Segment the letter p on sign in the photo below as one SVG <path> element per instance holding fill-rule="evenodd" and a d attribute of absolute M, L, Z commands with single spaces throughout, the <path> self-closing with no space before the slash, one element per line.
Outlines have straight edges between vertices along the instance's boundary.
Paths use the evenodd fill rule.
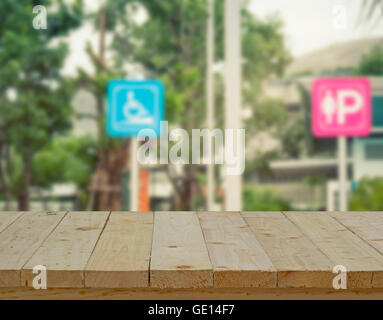
<path fill-rule="evenodd" d="M 356 136 L 368 136 L 371 132 L 372 115 L 371 108 L 371 89 L 369 80 L 366 78 L 323 78 L 315 80 L 312 87 L 312 124 L 313 134 L 318 137 Z"/>

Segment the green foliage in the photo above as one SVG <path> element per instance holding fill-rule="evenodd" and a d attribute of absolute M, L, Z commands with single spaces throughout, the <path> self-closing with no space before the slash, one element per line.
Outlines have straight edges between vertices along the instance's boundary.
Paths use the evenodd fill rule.
<path fill-rule="evenodd" d="M 350 199 L 349 206 L 351 211 L 383 211 L 383 178 L 363 178 L 358 184 Z"/>
<path fill-rule="evenodd" d="M 54 182 L 70 182 L 74 183 L 80 188 L 85 188 L 88 184 L 96 163 L 97 155 L 96 143 L 93 138 L 85 136 L 77 138 L 73 137 L 58 138 L 54 140 L 42 150 L 36 154 L 33 160 L 33 169 L 35 180 L 34 182 L 40 186 L 48 186 Z"/>
<path fill-rule="evenodd" d="M 326 181 L 326 179 L 324 176 L 320 175 L 308 175 L 310 176 L 305 176 L 302 180 L 302 182 L 309 186 L 313 186 L 312 187 L 323 185 Z"/>
<path fill-rule="evenodd" d="M 30 179 L 34 179 L 31 164 L 36 153 L 46 146 L 56 135 L 66 132 L 70 127 L 70 117 L 71 109 L 69 104 L 75 88 L 72 83 L 59 74 L 68 51 L 66 45 L 62 42 L 60 37 L 67 35 L 70 30 L 79 26 L 82 18 L 82 1 L 76 0 L 70 6 L 63 0 L 44 0 L 40 1 L 28 0 L 1 0 L 0 5 L 0 12 L 4 13 L 0 20 L 0 96 L 0 126 L 1 130 L 0 149 L 10 155 L 7 160 L 0 160 L 8 162 L 12 156 L 11 164 L 1 164 L 2 188 L 7 190 L 9 186 L 13 193 L 17 195 L 21 193 L 26 195 Z M 46 30 L 35 30 L 31 24 L 35 16 L 32 11 L 36 4 L 44 5 L 47 10 L 48 25 Z M 4 170 L 5 166 L 11 167 L 15 171 Z M 12 91 L 13 98 L 9 96 Z"/>
<path fill-rule="evenodd" d="M 299 118 L 294 121 L 290 123 L 286 123 L 282 128 L 280 134 L 282 144 L 283 154 L 290 158 L 298 158 L 302 154 L 305 147 L 304 143 L 307 132 L 302 118 Z"/>
<path fill-rule="evenodd" d="M 33 15 L 32 8 L 36 1 L 26 0 L 19 1 L 5 0 L 0 3 L 0 12 L 7 12 L 0 21 L 0 63 L 2 67 L 0 73 L 0 111 L 2 115 L 0 123 L 4 140 L 25 158 L 29 158 L 45 144 L 49 142 L 55 133 L 62 132 L 70 127 L 69 117 L 70 113 L 69 103 L 73 89 L 69 82 L 60 76 L 60 70 L 67 52 L 66 46 L 61 43 L 51 47 L 50 43 L 54 37 L 64 34 L 71 29 L 77 26 L 75 22 L 80 20 L 79 2 L 77 0 L 70 11 L 63 1 L 54 1 L 58 7 L 53 14 L 49 12 L 48 30 L 36 30 L 32 28 Z M 7 94 L 11 90 L 18 94 L 14 101 L 10 100 Z M 40 2 L 49 9 L 53 2 L 48 0 Z"/>
<path fill-rule="evenodd" d="M 243 90 L 244 103 L 255 107 L 262 92 L 261 81 L 271 76 L 278 76 L 282 75 L 285 68 L 291 60 L 290 55 L 287 50 L 284 43 L 284 36 L 282 32 L 283 24 L 278 16 L 272 16 L 263 21 L 260 20 L 247 10 L 242 11 L 242 27 L 243 33 L 242 50 L 244 63 L 243 66 L 243 75 L 245 84 Z"/>
<path fill-rule="evenodd" d="M 126 1 L 126 4 L 134 4 L 143 7 L 149 17 L 142 23 L 137 23 L 128 16 L 119 16 L 121 28 L 115 32 L 113 47 L 118 56 L 125 57 L 128 61 L 141 64 L 149 77 L 162 78 L 166 85 L 166 118 L 186 129 L 202 127 L 205 116 L 205 102 L 204 95 L 205 87 L 206 27 L 207 9 L 205 0 L 187 0 L 183 1 L 173 0 L 164 1 L 142 0 L 140 1 Z M 256 106 L 259 102 L 260 84 L 262 80 L 271 75 L 280 75 L 289 61 L 290 57 L 285 47 L 281 29 L 282 25 L 278 17 L 272 17 L 264 21 L 259 20 L 244 7 L 242 14 L 242 27 L 243 39 L 242 43 L 244 83 L 243 88 L 244 104 L 256 110 Z M 215 26 L 216 32 L 215 43 L 216 61 L 223 60 L 224 37 L 223 22 L 224 1 L 215 1 Z M 222 104 L 218 104 L 216 113 L 221 114 Z M 217 92 L 222 93 L 221 87 Z"/>
<path fill-rule="evenodd" d="M 245 187 L 243 193 L 243 211 L 286 211 L 291 210 L 290 204 L 285 200 L 275 195 L 271 191 L 265 190 L 259 190 L 255 188 Z"/>
<path fill-rule="evenodd" d="M 369 76 L 383 75 L 383 48 L 379 46 L 376 46 L 366 55 L 362 57 L 362 58 L 356 72 L 358 75 Z"/>
<path fill-rule="evenodd" d="M 166 88 L 166 106 L 165 119 L 190 132 L 194 128 L 203 128 L 206 116 L 205 82 L 206 78 L 206 56 L 207 0 L 202 0 L 125 0 L 125 9 L 135 5 L 146 13 L 147 19 L 137 22 L 133 15 L 116 15 L 116 28 L 113 33 L 113 49 L 121 64 L 128 62 L 137 64 L 143 68 L 145 77 L 162 79 Z M 266 126 L 281 119 L 283 112 L 277 101 L 265 101 L 261 94 L 261 84 L 268 77 L 281 74 L 290 59 L 284 43 L 281 20 L 276 16 L 261 20 L 254 16 L 245 5 L 242 11 L 241 29 L 242 33 L 243 107 L 252 110 L 252 119 L 257 118 L 259 125 Z M 215 1 L 215 62 L 224 61 L 224 1 Z M 222 73 L 216 73 L 215 92 L 216 110 L 215 127 L 223 127 L 224 83 Z M 191 203 L 189 195 L 194 189 L 191 184 L 199 184 L 197 178 L 188 176 L 193 174 L 192 170 L 184 170 L 180 177 L 174 178 L 181 187 L 177 191 L 185 204 Z M 268 107 L 272 109 L 275 119 L 265 111 Z M 254 127 L 254 123 L 250 121 L 246 129 Z M 111 6 L 113 2 L 107 1 L 106 7 Z M 260 117 L 253 117 L 257 111 Z"/>
<path fill-rule="evenodd" d="M 268 152 L 258 153 L 253 161 L 247 161 L 245 167 L 246 173 L 243 179 L 249 181 L 254 178 L 271 177 L 273 174 L 272 170 L 270 167 L 270 161 L 277 158 L 279 154 L 277 150 L 269 151 Z"/>
<path fill-rule="evenodd" d="M 273 129 L 277 129 L 277 132 L 280 126 L 286 122 L 287 116 L 287 112 L 284 106 L 282 101 L 268 98 L 257 105 L 254 112 L 254 117 L 251 117 L 248 121 L 247 126 L 250 130 L 263 131 Z"/>

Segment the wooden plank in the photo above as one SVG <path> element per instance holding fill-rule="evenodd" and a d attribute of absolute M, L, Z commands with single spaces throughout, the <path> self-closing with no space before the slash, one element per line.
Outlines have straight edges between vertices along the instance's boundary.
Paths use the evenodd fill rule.
<path fill-rule="evenodd" d="M 25 266 L 22 271 L 22 282 L 31 287 L 34 275 L 32 272 L 34 266 L 39 265 L 45 266 L 47 270 L 47 288 L 61 288 L 72 287 L 70 288 L 84 287 L 84 270 L 109 215 L 109 212 L 69 212 L 51 235 L 46 240 Z"/>
<path fill-rule="evenodd" d="M 349 212 L 345 213 L 341 212 L 336 212 L 329 214 L 333 217 L 339 222 L 349 229 L 381 253 L 383 254 L 383 212 Z M 383 288 L 383 278 L 381 273 L 377 273 L 373 278 L 373 287 Z"/>
<path fill-rule="evenodd" d="M 295 225 L 280 212 L 255 213 L 251 212 L 241 213 L 254 232 L 257 238 L 267 253 L 278 272 L 278 287 L 283 288 L 332 288 L 332 281 L 335 275 L 332 272 L 332 263 Z"/>
<path fill-rule="evenodd" d="M 276 287 L 277 275 L 276 270 L 262 247 L 248 226 L 239 213 L 231 213 L 227 212 L 223 213 L 204 212 L 198 214 L 210 257 L 214 272 L 214 287 L 228 288 L 255 287 L 271 288 Z"/>
<path fill-rule="evenodd" d="M 122 288 L 145 287 L 149 287 L 149 266 L 152 242 L 153 226 L 153 213 L 112 212 L 110 216 L 107 224 L 101 236 L 86 268 L 85 275 L 85 286 L 95 288 Z"/>
<path fill-rule="evenodd" d="M 24 213 L 22 212 L 0 212 L 0 233 L 3 231 L 17 219 Z"/>
<path fill-rule="evenodd" d="M 162 300 L 161 306 L 167 306 L 166 300 L 220 300 L 224 304 L 223 300 L 327 300 L 383 300 L 383 289 L 359 289 L 341 290 L 313 288 L 219 288 L 179 289 L 133 288 L 128 289 L 96 288 L 58 288 L 43 290 L 35 290 L 32 288 L 23 287 L 25 288 L 0 288 L 0 300 L 137 300 Z M 169 315 L 159 316 L 152 318 L 163 319 L 178 319 L 174 316 Z M 226 319 L 230 317 L 216 317 L 216 319 Z M 169 305 L 175 305 L 171 301 Z M 179 319 L 188 317 L 182 316 Z M 141 317 L 137 318 L 134 319 L 142 319 Z M 208 301 L 207 304 L 212 304 Z"/>
<path fill-rule="evenodd" d="M 20 275 L 22 267 L 39 247 L 46 238 L 54 229 L 65 215 L 64 212 L 49 213 L 35 212 L 26 212 L 18 219 L 2 232 L 0 234 L 0 287 L 17 287 L 21 285 L 20 279 Z"/>
<path fill-rule="evenodd" d="M 383 252 L 383 212 L 348 212 L 344 213 L 340 212 L 329 213 L 333 217 L 339 222 L 355 233 L 370 244 L 381 252 Z"/>
<path fill-rule="evenodd" d="M 155 212 L 152 252 L 150 270 L 150 283 L 152 287 L 163 288 L 188 288 L 213 287 L 213 272 L 208 253 L 198 218 L 195 212 Z"/>
<path fill-rule="evenodd" d="M 302 232 L 330 259 L 334 266 L 341 265 L 345 266 L 347 270 L 347 286 L 350 288 L 368 288 L 372 287 L 373 281 L 373 277 L 377 276 L 380 277 L 383 269 L 383 257 L 373 248 L 331 217 L 325 213 L 285 213 L 290 220 L 299 227 Z"/>

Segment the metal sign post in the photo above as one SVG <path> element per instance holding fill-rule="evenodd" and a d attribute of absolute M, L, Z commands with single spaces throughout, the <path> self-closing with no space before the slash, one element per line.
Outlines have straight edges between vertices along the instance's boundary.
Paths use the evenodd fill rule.
<path fill-rule="evenodd" d="M 241 127 L 241 40 L 240 23 L 241 1 L 237 0 L 226 0 L 225 3 L 225 129 L 239 130 Z M 242 208 L 242 175 L 226 175 L 225 180 L 225 211 L 240 211 Z"/>
<path fill-rule="evenodd" d="M 116 80 L 108 83 L 108 102 L 107 125 L 108 134 L 113 137 L 131 137 L 130 166 L 131 171 L 130 178 L 130 205 L 131 211 L 138 211 L 139 181 L 139 166 L 137 158 L 138 144 L 137 136 L 140 135 L 141 130 L 147 130 L 146 133 L 151 132 L 153 136 L 159 136 L 161 132 L 160 122 L 164 119 L 164 88 L 162 83 L 154 80 L 146 81 L 138 81 Z"/>
<path fill-rule="evenodd" d="M 347 197 L 348 189 L 347 180 L 348 182 L 347 175 L 347 138 L 344 136 L 340 136 L 338 139 L 338 167 L 339 189 L 339 211 L 347 211 L 347 207 L 348 202 Z"/>
<path fill-rule="evenodd" d="M 130 157 L 131 167 L 131 172 L 130 191 L 131 211 L 138 211 L 138 204 L 139 176 L 139 165 L 137 159 L 138 145 L 138 141 L 136 137 L 132 137 L 134 138 L 131 138 L 131 153 Z"/>
<path fill-rule="evenodd" d="M 211 133 L 214 128 L 214 76 L 213 72 L 214 54 L 214 0 L 208 0 L 208 9 L 209 13 L 207 25 L 207 62 L 206 79 L 207 113 L 207 122 L 208 128 Z M 207 166 L 207 207 L 208 211 L 213 211 L 214 209 L 214 154 L 213 151 L 209 158 L 211 162 Z M 209 139 L 213 139 L 210 136 Z"/>
<path fill-rule="evenodd" d="M 312 128 L 314 136 L 321 138 L 327 138 L 336 137 L 338 142 L 338 169 L 339 191 L 339 211 L 347 211 L 348 201 L 348 193 L 349 187 L 348 183 L 347 170 L 348 166 L 347 159 L 347 137 L 364 136 L 368 136 L 371 131 L 372 116 L 371 115 L 371 87 L 368 78 L 322 78 L 314 81 L 312 88 Z"/>

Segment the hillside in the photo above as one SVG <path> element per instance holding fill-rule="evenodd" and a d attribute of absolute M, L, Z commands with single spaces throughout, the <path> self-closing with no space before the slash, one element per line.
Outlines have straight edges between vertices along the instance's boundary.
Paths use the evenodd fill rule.
<path fill-rule="evenodd" d="M 317 50 L 311 52 L 295 58 L 294 60 L 287 69 L 286 75 L 289 76 L 300 74 L 310 71 L 316 74 L 326 71 L 342 68 L 354 67 L 358 65 L 361 58 L 373 48 L 377 45 L 383 47 L 383 37 L 377 38 L 370 38 L 334 44 L 330 46 Z"/>

